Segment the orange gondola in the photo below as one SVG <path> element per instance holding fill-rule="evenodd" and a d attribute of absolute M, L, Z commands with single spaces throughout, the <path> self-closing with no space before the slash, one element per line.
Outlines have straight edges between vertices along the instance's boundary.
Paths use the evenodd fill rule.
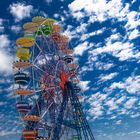
<path fill-rule="evenodd" d="M 36 91 L 29 89 L 17 89 L 15 92 L 16 94 L 21 95 L 30 95 L 34 93 Z"/>
<path fill-rule="evenodd" d="M 23 26 L 24 30 L 27 31 L 36 32 L 38 29 L 38 24 L 37 23 L 29 22 L 27 24 L 26 22 Z"/>
<path fill-rule="evenodd" d="M 69 55 L 73 54 L 74 52 L 74 50 L 72 49 L 66 49 L 61 51 L 64 52 L 62 53 Z"/>
<path fill-rule="evenodd" d="M 54 24 L 53 27 L 53 32 L 60 32 L 62 30 L 62 26 L 59 24 Z"/>
<path fill-rule="evenodd" d="M 27 115 L 29 116 L 24 116 L 22 119 L 22 120 L 27 121 L 36 121 L 36 122 L 40 120 L 40 117 L 39 116 L 31 115 Z"/>
<path fill-rule="evenodd" d="M 22 69 L 28 68 L 32 66 L 34 66 L 28 61 L 17 61 L 13 63 L 13 67 L 20 68 L 24 68 Z"/>
<path fill-rule="evenodd" d="M 70 63 L 69 65 L 68 63 L 69 68 L 73 69 L 77 69 L 79 65 L 76 63 Z"/>
<path fill-rule="evenodd" d="M 37 23 L 35 24 L 41 25 L 46 19 L 46 18 L 39 16 L 35 16 L 37 17 L 32 18 L 32 22 Z"/>

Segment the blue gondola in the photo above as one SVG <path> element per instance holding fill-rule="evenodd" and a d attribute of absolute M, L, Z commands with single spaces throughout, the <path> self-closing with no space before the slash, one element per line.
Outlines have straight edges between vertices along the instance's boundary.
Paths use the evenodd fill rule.
<path fill-rule="evenodd" d="M 64 60 L 66 63 L 71 63 L 73 60 L 72 56 L 66 56 L 65 55 Z"/>
<path fill-rule="evenodd" d="M 27 114 L 31 109 L 31 108 L 28 103 L 24 102 L 18 102 L 16 105 L 18 111 L 22 114 Z"/>
<path fill-rule="evenodd" d="M 29 76 L 25 73 L 21 73 L 19 72 L 15 74 L 14 77 L 16 83 L 19 84 L 24 85 L 28 84 L 29 80 L 30 80 Z"/>

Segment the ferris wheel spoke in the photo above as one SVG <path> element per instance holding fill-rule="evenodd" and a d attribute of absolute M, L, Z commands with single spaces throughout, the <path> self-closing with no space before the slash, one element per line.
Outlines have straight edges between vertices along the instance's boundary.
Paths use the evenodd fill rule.
<path fill-rule="evenodd" d="M 41 115 L 41 119 L 43 119 L 43 118 L 48 111 L 51 106 L 52 106 L 53 102 L 48 106 L 48 107 L 45 112 Z"/>
<path fill-rule="evenodd" d="M 32 64 L 34 65 L 36 61 L 41 54 L 41 50 L 39 53 L 33 61 Z"/>
<path fill-rule="evenodd" d="M 45 74 L 46 72 L 40 68 L 36 65 L 32 66 Z"/>
<path fill-rule="evenodd" d="M 45 35 L 41 29 L 41 31 L 43 36 L 43 40 L 44 39 L 47 46 L 48 46 L 49 50 L 49 53 L 53 53 L 52 52 L 50 48 L 52 48 L 53 46 L 53 49 L 55 45 L 56 47 L 56 45 L 53 40 L 50 39 L 49 41 L 47 40 Z M 52 46 L 51 44 L 52 42 Z"/>
<path fill-rule="evenodd" d="M 41 47 L 36 43 L 36 45 L 44 57 L 46 63 L 48 63 L 48 65 L 46 66 L 51 67 L 51 65 L 49 65 L 47 57 L 44 53 Z"/>

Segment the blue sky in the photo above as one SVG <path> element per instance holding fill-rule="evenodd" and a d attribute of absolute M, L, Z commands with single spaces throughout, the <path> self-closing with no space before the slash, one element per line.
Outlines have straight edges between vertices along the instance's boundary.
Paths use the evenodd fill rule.
<path fill-rule="evenodd" d="M 30 21 L 32 17 L 39 15 L 54 18 L 62 23 L 65 34 L 69 35 L 71 41 L 71 45 L 74 49 L 75 56 L 78 61 L 80 66 L 79 71 L 81 82 L 80 84 L 84 94 L 85 99 L 83 105 L 95 136 L 96 140 L 140 140 L 140 58 L 140 11 L 140 0 L 27 0 L 21 1 L 11 0 L 8 1 L 2 0 L 0 2 L 0 88 L 0 140 L 18 140 L 23 124 L 20 120 L 15 108 L 15 99 L 13 95 L 13 89 L 12 62 L 15 58 L 15 40 L 19 37 L 23 35 L 23 31 L 22 26 L 25 22 Z"/>

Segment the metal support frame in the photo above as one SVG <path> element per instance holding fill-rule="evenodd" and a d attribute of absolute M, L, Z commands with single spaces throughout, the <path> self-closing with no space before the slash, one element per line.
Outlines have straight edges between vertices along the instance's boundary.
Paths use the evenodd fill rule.
<path fill-rule="evenodd" d="M 72 83 L 71 82 L 67 82 L 65 85 L 64 95 L 63 97 L 63 101 L 61 105 L 60 111 L 57 120 L 57 122 L 53 131 L 53 135 L 52 140 L 60 140 L 60 136 L 62 125 L 64 125 L 71 128 L 75 129 L 77 132 L 78 140 L 95 140 L 95 139 L 92 132 L 86 119 L 86 117 L 84 113 L 83 112 L 82 107 L 76 94 L 73 89 Z M 69 98 L 71 103 L 73 110 L 72 108 L 73 114 L 73 120 L 71 121 L 64 120 L 64 112 L 65 112 L 68 101 Z M 70 123 L 73 122 L 74 122 L 74 124 Z"/>

